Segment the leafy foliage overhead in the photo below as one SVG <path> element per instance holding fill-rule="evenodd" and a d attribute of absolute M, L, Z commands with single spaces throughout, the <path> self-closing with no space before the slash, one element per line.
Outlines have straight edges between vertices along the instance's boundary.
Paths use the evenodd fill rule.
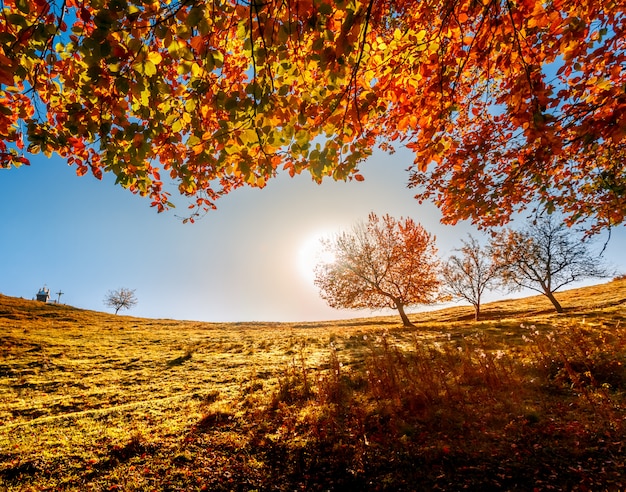
<path fill-rule="evenodd" d="M 387 0 L 109 0 L 49 2 L 42 0 L 3 0 L 0 22 L 0 166 L 7 167 L 28 163 L 28 153 L 60 154 L 81 174 L 113 172 L 122 186 L 150 197 L 159 211 L 170 206 L 160 174 L 176 181 L 181 192 L 197 198 L 197 207 L 212 207 L 219 196 L 243 185 L 261 187 L 282 168 L 293 175 L 307 170 L 315 180 L 361 178 L 357 166 L 377 146 L 406 145 L 416 154 L 409 179 L 419 199 L 435 199 L 448 223 L 467 218 L 486 226 L 504 223 L 511 213 L 538 199 L 547 209 L 562 208 L 571 223 L 589 218 L 594 229 L 622 223 L 626 212 L 626 149 L 625 2 L 588 0 L 404 0 L 391 2 Z"/>

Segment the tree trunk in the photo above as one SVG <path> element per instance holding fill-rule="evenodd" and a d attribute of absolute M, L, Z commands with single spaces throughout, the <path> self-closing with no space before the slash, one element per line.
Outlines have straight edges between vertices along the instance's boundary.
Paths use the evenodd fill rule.
<path fill-rule="evenodd" d="M 480 303 L 476 303 L 475 305 L 474 303 L 475 313 L 475 318 L 474 316 L 475 321 L 479 321 L 480 319 Z"/>
<path fill-rule="evenodd" d="M 559 302 L 558 301 L 554 296 L 552 292 L 546 292 L 545 294 L 555 307 L 557 313 L 563 313 L 563 309 Z"/>
<path fill-rule="evenodd" d="M 396 302 L 396 306 L 399 312 L 401 318 L 405 327 L 414 327 L 416 326 L 412 323 L 410 321 L 404 310 L 404 305 L 398 302 Z"/>

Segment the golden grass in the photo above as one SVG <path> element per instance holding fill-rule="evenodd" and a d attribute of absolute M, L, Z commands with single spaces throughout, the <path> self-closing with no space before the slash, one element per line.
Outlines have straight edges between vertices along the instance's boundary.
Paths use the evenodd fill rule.
<path fill-rule="evenodd" d="M 424 479 L 425 487 L 451 488 L 461 473 L 454 466 L 480 467 L 525 446 L 514 439 L 531 432 L 528 422 L 538 420 L 540 431 L 530 439 L 543 450 L 553 442 L 572 444 L 559 434 L 569 427 L 583 444 L 599 433 L 604 442 L 617 442 L 617 431 L 623 429 L 624 372 L 626 279 L 564 292 L 558 296 L 567 312 L 558 316 L 543 296 L 485 304 L 482 322 L 474 323 L 472 308 L 458 307 L 412 315 L 418 329 L 404 329 L 395 317 L 362 318 L 335 322 L 303 323 L 204 323 L 117 316 L 0 296 L 0 490 L 196 490 L 292 490 L 301 486 L 311 490 L 412 490 L 409 477 Z M 462 480 L 471 487 L 492 479 L 493 469 L 463 471 Z M 625 457 L 622 446 L 595 446 L 605 461 Z M 543 468 L 534 483 L 563 485 L 562 470 L 551 480 Z M 501 483 L 515 484 L 518 464 L 502 468 Z M 608 465 L 603 488 L 626 481 Z M 422 463 L 427 471 L 417 472 L 410 463 Z M 559 443 L 552 451 L 564 452 Z"/>

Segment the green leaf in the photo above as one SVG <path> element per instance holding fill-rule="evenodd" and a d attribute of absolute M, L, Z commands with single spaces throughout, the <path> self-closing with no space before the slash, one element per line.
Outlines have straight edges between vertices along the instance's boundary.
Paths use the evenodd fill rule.
<path fill-rule="evenodd" d="M 121 95 L 125 95 L 128 93 L 129 89 L 129 84 L 127 79 L 123 77 L 119 77 L 115 79 L 115 87 L 117 90 Z"/>
<path fill-rule="evenodd" d="M 140 39 L 135 38 L 131 38 L 133 39 L 130 39 L 127 45 L 128 49 L 133 52 L 137 53 L 142 49 L 143 45 L 143 44 Z"/>
<path fill-rule="evenodd" d="M 7 23 L 8 25 L 13 24 L 17 25 L 21 27 L 25 27 L 27 26 L 27 22 L 25 17 L 19 14 L 7 14 L 6 17 Z"/>
<path fill-rule="evenodd" d="M 200 143 L 202 141 L 201 140 L 198 136 L 194 135 L 191 135 L 187 140 L 186 144 L 190 147 L 192 147 Z"/>
<path fill-rule="evenodd" d="M 239 104 L 238 98 L 234 97 L 230 97 L 228 98 L 227 98 L 224 104 L 224 109 L 228 111 L 230 111 L 237 108 Z"/>
<path fill-rule="evenodd" d="M 203 9 L 197 7 L 193 7 L 190 11 L 187 17 L 186 21 L 186 25 L 190 27 L 196 27 L 200 22 L 204 18 Z"/>
<path fill-rule="evenodd" d="M 211 27 L 205 18 L 202 18 L 196 27 L 197 31 L 198 30 L 199 34 L 204 35 L 202 36 L 209 34 L 210 31 L 211 33 Z"/>
<path fill-rule="evenodd" d="M 164 25 L 160 23 L 155 26 L 154 30 L 154 34 L 155 34 L 157 38 L 162 39 L 166 38 L 169 33 L 169 29 Z"/>
<path fill-rule="evenodd" d="M 295 137 L 296 143 L 302 148 L 307 148 L 310 140 L 310 133 L 305 130 L 300 130 L 296 133 Z"/>
<path fill-rule="evenodd" d="M 322 3 L 319 7 L 318 9 L 319 13 L 326 15 L 330 15 L 333 13 L 333 9 L 331 5 L 324 3 Z"/>
<path fill-rule="evenodd" d="M 26 0 L 16 0 L 16 5 L 19 11 L 23 12 L 25 14 L 29 14 L 30 12 L 30 3 Z"/>
<path fill-rule="evenodd" d="M 209 51 L 205 57 L 204 64 L 204 68 L 207 72 L 211 72 L 214 70 L 215 66 L 215 62 L 213 54 Z"/>
<path fill-rule="evenodd" d="M 214 63 L 217 68 L 222 68 L 224 61 L 224 53 L 215 51 L 212 53 L 213 57 Z"/>

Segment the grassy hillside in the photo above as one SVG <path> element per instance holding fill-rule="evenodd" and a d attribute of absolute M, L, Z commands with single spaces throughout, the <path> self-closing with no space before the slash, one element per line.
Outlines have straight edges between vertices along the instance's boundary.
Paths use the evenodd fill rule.
<path fill-rule="evenodd" d="M 552 490 L 618 490 L 626 488 L 624 428 L 626 415 L 626 279 L 605 284 L 561 293 L 558 297 L 567 312 L 558 316 L 542 296 L 487 304 L 482 311 L 486 321 L 474 322 L 472 308 L 458 307 L 413 315 L 417 330 L 401 328 L 395 316 L 319 323 L 202 323 L 117 316 L 0 296 L 0 490 L 343 490 Z"/>

